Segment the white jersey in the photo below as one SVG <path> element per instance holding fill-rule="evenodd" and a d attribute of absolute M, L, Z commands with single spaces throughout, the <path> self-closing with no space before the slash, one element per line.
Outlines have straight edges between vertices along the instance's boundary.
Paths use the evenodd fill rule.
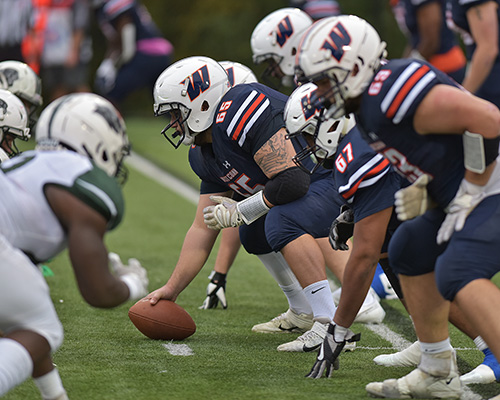
<path fill-rule="evenodd" d="M 96 166 L 87 158 L 71 151 L 29 151 L 0 164 L 0 186 L 2 193 L 0 197 L 0 233 L 14 246 L 28 255 L 36 262 L 45 261 L 55 256 L 66 247 L 66 235 L 61 225 L 50 207 L 44 194 L 44 188 L 48 185 L 55 185 L 67 190 L 100 213 L 107 219 L 109 229 L 115 228 L 122 219 L 124 207 L 121 191 L 116 181 Z"/>

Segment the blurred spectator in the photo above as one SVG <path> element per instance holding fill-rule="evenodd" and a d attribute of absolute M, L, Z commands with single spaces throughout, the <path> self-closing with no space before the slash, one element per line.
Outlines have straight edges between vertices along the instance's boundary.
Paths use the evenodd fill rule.
<path fill-rule="evenodd" d="M 466 58 L 453 31 L 447 26 L 446 15 L 446 0 L 389 0 L 397 23 L 409 42 L 403 56 L 427 61 L 450 76 L 456 81 L 460 83 L 464 78 L 466 66 Z"/>
<path fill-rule="evenodd" d="M 49 102 L 64 95 L 75 92 L 90 92 L 88 69 L 92 54 L 92 45 L 88 30 L 89 26 L 90 7 L 87 0 L 33 0 L 34 8 L 35 23 L 26 40 L 30 42 L 27 59 L 28 63 L 35 71 L 40 67 L 40 74 L 44 88 L 44 92 Z"/>
<path fill-rule="evenodd" d="M 137 1 L 133 0 L 93 0 L 98 23 L 108 43 L 108 48 L 104 59 L 97 70 L 95 83 L 96 91 L 117 105 L 124 100 L 131 93 L 139 89 L 148 88 L 151 92 L 156 80 L 163 70 L 170 65 L 173 59 L 173 46 L 168 40 L 164 39 L 145 7 Z"/>
<path fill-rule="evenodd" d="M 337 1 L 333 0 L 290 0 L 290 6 L 293 7 L 299 8 L 306 12 L 314 21 L 318 20 L 322 18 L 333 16 L 341 14 L 341 10 L 339 5 Z"/>
<path fill-rule="evenodd" d="M 24 61 L 22 50 L 22 43 L 30 26 L 32 11 L 32 0 L 0 0 L 0 61 L 11 60 Z"/>

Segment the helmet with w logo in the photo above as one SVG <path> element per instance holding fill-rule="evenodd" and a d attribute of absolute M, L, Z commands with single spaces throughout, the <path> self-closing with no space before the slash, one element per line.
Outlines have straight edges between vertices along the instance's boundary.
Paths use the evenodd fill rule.
<path fill-rule="evenodd" d="M 282 84 L 292 86 L 292 79 L 294 72 L 295 56 L 302 36 L 313 23 L 312 19 L 303 11 L 297 8 L 283 8 L 273 12 L 260 21 L 254 29 L 251 38 L 251 45 L 254 63 L 259 64 L 266 61 L 270 63 L 263 76 L 265 81 L 268 75 L 273 75 L 272 70 L 276 65 L 280 68 L 282 75 Z"/>
<path fill-rule="evenodd" d="M 196 56 L 183 59 L 171 65 L 158 77 L 153 90 L 155 116 L 166 115 L 170 117 L 170 123 L 163 129 L 162 133 L 176 149 L 182 144 L 188 145 L 193 144 L 195 135 L 209 128 L 212 124 L 217 107 L 221 99 L 231 86 L 226 70 L 216 61 L 208 57 Z M 170 129 L 175 127 L 176 126 L 180 129 Z"/>
<path fill-rule="evenodd" d="M 316 95 L 317 86 L 312 83 L 306 83 L 295 89 L 290 96 L 286 104 L 284 111 L 284 116 L 288 137 L 292 139 L 296 139 L 300 150 L 293 158 L 294 163 L 305 171 L 311 174 L 321 165 L 327 167 L 326 161 L 335 156 L 339 142 L 355 125 L 355 119 L 353 114 L 337 119 L 323 119 L 322 115 L 323 111 Z M 310 167 L 310 162 L 311 158 L 316 162 L 312 169 Z M 298 140 L 301 136 L 304 140 Z"/>
<path fill-rule="evenodd" d="M 326 78 L 330 81 L 331 93 L 322 93 L 328 107 L 327 117 L 337 118 L 345 114 L 345 100 L 359 96 L 369 84 L 386 53 L 385 49 L 386 43 L 382 41 L 374 28 L 366 21 L 354 15 L 345 15 L 322 19 L 312 26 L 305 35 L 299 49 L 296 62 L 296 74 L 308 81 L 317 82 Z"/>

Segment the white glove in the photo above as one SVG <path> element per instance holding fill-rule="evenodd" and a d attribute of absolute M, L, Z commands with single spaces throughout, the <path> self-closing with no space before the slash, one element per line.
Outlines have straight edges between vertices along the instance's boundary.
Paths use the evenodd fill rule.
<path fill-rule="evenodd" d="M 441 244 L 448 241 L 454 232 L 462 230 L 467 217 L 472 211 L 483 199 L 485 195 L 484 190 L 484 186 L 475 185 L 463 179 L 455 197 L 449 204 L 445 210 L 447 215 L 438 232 L 437 239 L 437 243 Z"/>
<path fill-rule="evenodd" d="M 230 198 L 221 196 L 210 196 L 211 200 L 219 204 L 207 207 L 203 210 L 204 216 L 204 221 L 208 228 L 215 230 L 219 230 L 230 227 L 237 227 L 245 223 L 241 214 L 237 207 L 238 202 Z"/>
<path fill-rule="evenodd" d="M 138 260 L 134 258 L 130 258 L 128 261 L 128 266 L 123 264 L 118 254 L 110 252 L 108 255 L 109 263 L 114 274 L 128 286 L 130 294 L 129 299 L 132 300 L 142 298 L 148 294 L 148 286 L 149 282 L 146 269 L 143 268 Z"/>
<path fill-rule="evenodd" d="M 431 180 L 430 176 L 426 174 L 422 175 L 408 187 L 401 189 L 395 193 L 395 210 L 400 221 L 412 219 L 426 212 L 430 205 L 430 199 L 427 190 L 427 185 Z"/>
<path fill-rule="evenodd" d="M 98 68 L 96 72 L 96 79 L 104 92 L 106 92 L 110 90 L 114 87 L 116 79 L 117 72 L 114 63 L 110 58 L 105 58 L 101 63 Z"/>

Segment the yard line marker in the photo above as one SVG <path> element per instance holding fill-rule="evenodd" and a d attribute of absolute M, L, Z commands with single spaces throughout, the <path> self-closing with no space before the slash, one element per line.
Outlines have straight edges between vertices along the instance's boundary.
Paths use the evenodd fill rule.
<path fill-rule="evenodd" d="M 173 176 L 143 157 L 132 151 L 131 155 L 125 160 L 134 168 L 150 178 L 156 181 L 163 186 L 177 193 L 194 204 L 198 203 L 199 194 L 196 190 L 181 180 Z M 391 343 L 396 350 L 400 351 L 412 344 L 403 337 L 392 330 L 384 324 L 364 324 L 375 333 Z M 173 355 L 189 356 L 195 353 L 185 344 L 181 345 L 170 343 L 162 345 Z M 464 392 L 461 397 L 460 400 L 482 400 L 482 396 L 475 393 L 466 386 L 464 386 Z M 179 351 L 181 352 L 190 352 L 190 354 L 173 354 Z"/>
<path fill-rule="evenodd" d="M 163 345 L 171 355 L 178 356 L 188 356 L 195 355 L 193 351 L 188 345 L 184 344 L 165 343 Z"/>

